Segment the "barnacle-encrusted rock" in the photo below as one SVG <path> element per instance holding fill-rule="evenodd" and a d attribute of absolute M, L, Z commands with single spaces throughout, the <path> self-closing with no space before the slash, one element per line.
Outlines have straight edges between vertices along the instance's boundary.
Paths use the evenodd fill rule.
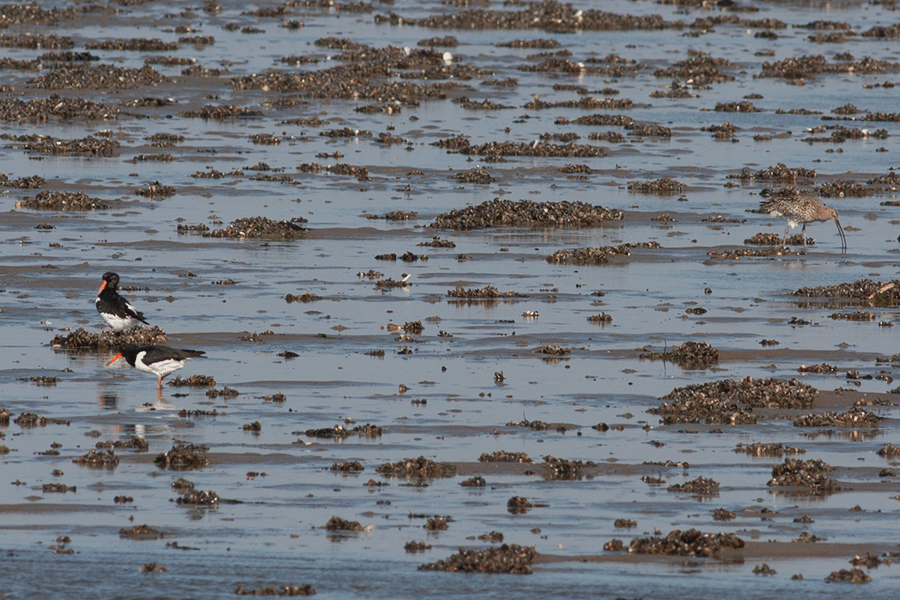
<path fill-rule="evenodd" d="M 482 288 L 472 288 L 466 289 L 460 286 L 452 290 L 448 290 L 446 294 L 449 298 L 460 299 L 471 302 L 476 301 L 490 301 L 500 299 L 507 299 L 523 297 L 523 296 L 511 290 L 504 293 L 499 292 L 494 286 L 486 285 Z"/>
<path fill-rule="evenodd" d="M 100 333 L 89 332 L 82 328 L 76 330 L 65 335 L 60 334 L 54 337 L 49 344 L 53 347 L 80 350 L 96 350 L 115 349 L 124 344 L 132 344 L 138 346 L 152 345 L 166 342 L 168 339 L 165 331 L 157 326 L 151 327 L 141 325 L 126 331 L 118 332 L 104 331 Z"/>
<path fill-rule="evenodd" d="M 191 470 L 201 468 L 209 464 L 209 460 L 205 454 L 208 450 L 208 446 L 204 445 L 197 446 L 193 444 L 176 444 L 168 451 L 160 454 L 154 459 L 154 463 L 161 468 L 172 470 Z"/>
<path fill-rule="evenodd" d="M 544 457 L 544 465 L 546 469 L 544 477 L 548 480 L 569 480 L 567 481 L 581 480 L 584 476 L 585 469 L 596 467 L 596 463 L 592 461 L 587 461 L 560 459 L 548 455 Z"/>
<path fill-rule="evenodd" d="M 67 192 L 43 190 L 33 197 L 16 203 L 17 208 L 25 208 L 39 210 L 55 210 L 59 211 L 74 210 L 78 211 L 103 210 L 109 208 L 108 202 L 89 196 L 84 192 Z"/>
<path fill-rule="evenodd" d="M 645 182 L 630 182 L 628 185 L 628 191 L 638 192 L 646 194 L 666 195 L 670 195 L 683 193 L 687 188 L 684 184 L 669 178 L 662 178 L 657 180 Z"/>
<path fill-rule="evenodd" d="M 111 449 L 104 452 L 98 452 L 92 448 L 88 453 L 72 461 L 76 464 L 93 467 L 114 467 L 118 465 L 119 459 Z"/>
<path fill-rule="evenodd" d="M 722 550 L 729 549 L 739 549 L 744 547 L 744 541 L 736 535 L 723 533 L 711 534 L 705 534 L 696 529 L 690 529 L 686 531 L 674 530 L 664 537 L 634 538 L 626 549 L 623 544 L 608 544 L 603 549 L 616 550 L 626 550 L 632 554 L 646 554 L 669 555 L 718 558 Z"/>
<path fill-rule="evenodd" d="M 828 286 L 804 287 L 796 290 L 790 295 L 800 297 L 833 298 L 847 298 L 857 300 L 865 300 L 873 306 L 883 307 L 894 306 L 900 303 L 900 280 L 894 280 L 885 283 L 874 281 L 870 279 L 864 279 L 849 283 L 842 283 Z"/>
<path fill-rule="evenodd" d="M 718 495 L 720 484 L 712 479 L 708 478 L 699 477 L 694 480 L 686 482 L 682 484 L 673 484 L 667 487 L 667 491 L 693 494 L 697 495 L 706 496 Z"/>
<path fill-rule="evenodd" d="M 430 226 L 437 228 L 464 230 L 503 226 L 538 227 L 597 227 L 610 220 L 622 220 L 623 212 L 617 209 L 609 209 L 580 202 L 535 202 L 527 200 L 512 201 L 498 198 L 491 201 L 487 201 L 477 206 L 471 206 L 439 215 Z"/>
<path fill-rule="evenodd" d="M 794 409 L 809 409 L 818 395 L 818 389 L 796 380 L 770 379 L 754 380 L 751 376 L 738 381 L 729 379 L 677 388 L 661 399 L 669 401 L 656 408 L 648 409 L 648 413 L 661 416 L 661 422 L 668 424 L 679 423 L 756 423 L 758 416 L 753 412 L 753 408 Z"/>
<path fill-rule="evenodd" d="M 551 264 L 569 264 L 581 266 L 586 265 L 599 265 L 607 263 L 610 257 L 621 255 L 627 256 L 631 255 L 628 244 L 623 244 L 618 246 L 590 247 L 571 249 L 573 250 L 561 249 L 546 257 L 547 262 Z"/>
<path fill-rule="evenodd" d="M 803 448 L 787 446 L 781 443 L 763 443 L 757 442 L 747 445 L 740 443 L 735 447 L 734 452 L 739 453 L 743 453 L 751 456 L 764 457 L 776 457 L 785 454 L 802 454 L 806 452 Z"/>
<path fill-rule="evenodd" d="M 119 530 L 120 537 L 139 540 L 152 540 L 162 538 L 164 534 L 157 529 L 156 527 L 145 524 L 141 525 L 137 525 L 127 528 L 123 528 Z"/>
<path fill-rule="evenodd" d="M 110 448 L 119 449 L 133 449 L 139 452 L 146 452 L 149 448 L 149 444 L 145 438 L 134 436 L 127 440 L 108 440 L 104 442 L 99 442 L 94 446 L 98 449 Z"/>
<path fill-rule="evenodd" d="M 342 472 L 359 472 L 365 469 L 359 461 L 344 461 L 340 463 L 334 463 L 331 467 L 331 471 Z"/>
<path fill-rule="evenodd" d="M 496 451 L 491 453 L 482 453 L 479 458 L 479 462 L 497 462 L 520 463 L 533 463 L 532 460 L 527 453 L 519 452 Z"/>
<path fill-rule="evenodd" d="M 304 584 L 300 585 L 288 584 L 277 587 L 273 586 L 264 586 L 257 589 L 250 589 L 240 585 L 236 587 L 234 593 L 238 595 L 265 596 L 283 596 L 287 597 L 316 595 L 318 591 L 310 584 Z"/>
<path fill-rule="evenodd" d="M 384 475 L 411 478 L 415 477 L 420 478 L 451 477 L 456 476 L 456 466 L 451 463 L 440 463 L 427 459 L 423 456 L 413 459 L 407 459 L 399 461 L 395 463 L 386 463 L 381 465 L 376 468 L 376 472 L 380 473 Z"/>
<path fill-rule="evenodd" d="M 785 487 L 803 490 L 796 493 L 804 493 L 812 495 L 827 495 L 839 491 L 841 487 L 827 475 L 833 468 L 821 460 L 815 459 L 805 460 L 786 458 L 783 464 L 773 467 L 772 478 L 766 484 L 771 487 Z"/>
<path fill-rule="evenodd" d="M 647 352 L 640 354 L 639 359 L 660 360 L 667 360 L 676 364 L 686 369 L 704 369 L 714 364 L 718 364 L 718 350 L 709 345 L 707 342 L 696 342 L 690 341 L 676 347 L 670 352 Z"/>
<path fill-rule="evenodd" d="M 798 427 L 830 427 L 835 426 L 842 427 L 854 426 L 873 427 L 878 425 L 882 418 L 875 414 L 860 407 L 853 407 L 843 413 L 831 412 L 804 415 L 794 419 L 793 424 Z"/>
<path fill-rule="evenodd" d="M 215 379 L 211 376 L 196 374 L 184 379 L 182 376 L 177 376 L 173 379 L 169 380 L 167 384 L 173 387 L 214 387 L 216 384 Z"/>
<path fill-rule="evenodd" d="M 350 521 L 333 515 L 323 527 L 326 531 L 363 531 L 364 527 L 357 521 Z"/>
<path fill-rule="evenodd" d="M 529 547 L 512 544 L 504 544 L 498 547 L 480 551 L 469 549 L 460 549 L 458 553 L 453 555 L 446 559 L 418 566 L 418 570 L 472 573 L 490 573 L 529 574 L 533 572 L 531 564 L 537 555 L 534 547 Z"/>
<path fill-rule="evenodd" d="M 306 236 L 308 230 L 296 223 L 306 221 L 295 219 L 290 221 L 284 220 L 276 221 L 265 217 L 257 216 L 258 217 L 244 218 L 235 220 L 228 227 L 203 233 L 203 237 L 209 237 L 239 239 L 250 238 L 283 239 L 300 239 Z"/>
<path fill-rule="evenodd" d="M 212 491 L 204 491 L 193 489 L 176 499 L 176 503 L 179 504 L 201 506 L 215 506 L 219 504 L 220 498 L 216 492 Z"/>

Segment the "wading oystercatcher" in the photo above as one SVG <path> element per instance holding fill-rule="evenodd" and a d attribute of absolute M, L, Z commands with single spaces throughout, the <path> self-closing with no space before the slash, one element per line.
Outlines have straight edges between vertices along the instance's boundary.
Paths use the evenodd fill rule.
<path fill-rule="evenodd" d="M 163 379 L 170 374 L 184 367 L 186 361 L 192 358 L 203 357 L 206 352 L 197 350 L 183 349 L 177 349 L 162 345 L 137 346 L 132 344 L 127 344 L 120 347 L 119 353 L 106 364 L 111 364 L 123 356 L 129 365 L 141 371 L 153 374 L 158 377 L 158 390 L 162 391 Z"/>
<path fill-rule="evenodd" d="M 95 302 L 96 308 L 101 317 L 110 327 L 110 331 L 121 331 L 135 326 L 141 323 L 148 324 L 142 313 L 138 311 L 124 298 L 118 294 L 119 275 L 113 272 L 107 272 L 102 277 L 102 283 L 98 291 Z"/>
<path fill-rule="evenodd" d="M 786 247 L 786 241 L 789 230 L 802 223 L 804 250 L 807 246 L 807 239 L 805 233 L 807 223 L 820 222 L 831 220 L 835 222 L 842 241 L 842 250 L 846 250 L 847 246 L 845 236 L 838 219 L 838 213 L 835 208 L 825 206 L 821 200 L 813 196 L 804 195 L 791 198 L 775 198 L 764 201 L 760 205 L 760 211 L 783 219 L 788 222 L 783 243 Z"/>

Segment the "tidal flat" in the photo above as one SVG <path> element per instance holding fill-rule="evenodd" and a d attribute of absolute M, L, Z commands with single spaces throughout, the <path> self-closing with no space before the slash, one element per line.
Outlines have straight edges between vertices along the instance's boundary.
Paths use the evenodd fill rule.
<path fill-rule="evenodd" d="M 150 2 L 7 3 L 0 12 L 0 464 L 3 598 L 211 598 L 248 594 L 366 598 L 529 597 L 653 599 L 896 596 L 900 493 L 896 322 L 900 298 L 897 152 L 900 19 L 893 3 L 625 1 L 594 3 L 425 1 Z M 203 350 L 157 392 L 155 378 L 111 359 L 125 340 Z M 765 199 L 814 195 L 839 212 L 847 250 L 831 222 L 810 223 L 802 236 L 759 208 Z M 111 334 L 93 306 L 102 274 L 111 270 L 121 277 L 120 293 L 146 316 L 149 326 Z"/>

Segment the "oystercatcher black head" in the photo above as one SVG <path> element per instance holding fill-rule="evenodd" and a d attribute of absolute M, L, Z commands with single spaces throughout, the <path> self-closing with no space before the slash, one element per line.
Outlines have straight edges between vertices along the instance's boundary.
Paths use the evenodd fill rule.
<path fill-rule="evenodd" d="M 102 283 L 98 291 L 95 302 L 97 310 L 101 317 L 110 327 L 110 331 L 119 331 L 133 327 L 141 322 L 148 324 L 142 313 L 138 311 L 124 298 L 118 294 L 117 290 L 119 282 L 119 275 L 113 272 L 106 272 L 102 278 Z"/>
<path fill-rule="evenodd" d="M 170 374 L 184 367 L 187 360 L 198 357 L 203 357 L 206 352 L 188 349 L 177 349 L 162 345 L 137 346 L 132 344 L 127 344 L 120 347 L 119 353 L 106 364 L 111 364 L 120 358 L 124 358 L 129 365 L 141 371 L 153 374 L 158 377 L 158 390 L 162 390 L 162 380 Z"/>

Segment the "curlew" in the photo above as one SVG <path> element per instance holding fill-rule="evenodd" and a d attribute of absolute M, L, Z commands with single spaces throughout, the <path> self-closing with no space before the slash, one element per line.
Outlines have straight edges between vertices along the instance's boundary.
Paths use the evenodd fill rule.
<path fill-rule="evenodd" d="M 808 248 L 805 232 L 807 223 L 827 221 L 831 220 L 835 222 L 842 241 L 842 250 L 846 250 L 847 246 L 845 236 L 838 219 L 838 213 L 834 207 L 826 207 L 820 199 L 813 196 L 803 195 L 789 198 L 773 198 L 760 203 L 760 211 L 767 214 L 784 219 L 789 224 L 786 228 L 783 243 L 786 247 L 786 240 L 790 230 L 800 224 L 804 225 L 802 230 L 804 249 Z"/>

